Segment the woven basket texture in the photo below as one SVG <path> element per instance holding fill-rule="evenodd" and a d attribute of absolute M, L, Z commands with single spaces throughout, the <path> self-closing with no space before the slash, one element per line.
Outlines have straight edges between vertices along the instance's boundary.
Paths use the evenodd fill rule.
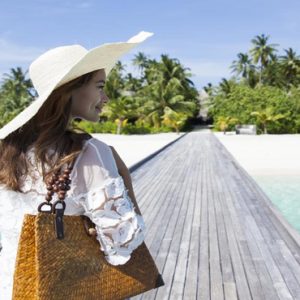
<path fill-rule="evenodd" d="M 36 215 L 25 214 L 20 235 L 15 265 L 13 289 L 13 300 L 58 300 L 62 299 L 83 300 L 117 300 L 132 297 L 165 284 L 148 249 L 144 242 L 132 252 L 130 260 L 126 264 L 115 266 L 107 262 L 96 238 L 88 235 L 85 230 L 82 217 L 73 215 L 63 215 L 64 239 L 57 239 L 54 226 L 55 214 L 40 212 Z"/>

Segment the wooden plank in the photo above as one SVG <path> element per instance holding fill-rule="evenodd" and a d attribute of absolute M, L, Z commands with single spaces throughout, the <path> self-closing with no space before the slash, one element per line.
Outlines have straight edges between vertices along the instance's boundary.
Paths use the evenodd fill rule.
<path fill-rule="evenodd" d="M 179 247 L 182 236 L 184 225 L 185 218 L 187 211 L 188 207 L 187 203 L 183 200 L 186 192 L 185 187 L 190 184 L 191 177 L 189 175 L 192 168 L 192 157 L 191 156 L 187 157 L 183 157 L 182 162 L 185 162 L 184 167 L 187 172 L 185 176 L 179 178 L 178 185 L 180 188 L 177 194 L 178 199 L 181 199 L 181 205 L 179 205 L 174 209 L 178 211 L 174 213 L 173 218 L 172 231 L 167 231 L 165 238 L 172 238 L 170 246 L 163 271 L 163 276 L 169 283 L 169 285 L 166 285 L 165 289 L 159 289 L 156 295 L 156 299 L 168 299 L 172 289 L 173 289 L 173 283 L 178 256 L 180 247 Z"/>
<path fill-rule="evenodd" d="M 238 189 L 233 190 L 234 183 L 229 180 L 235 180 L 235 177 L 230 175 L 232 175 L 230 165 L 227 165 L 226 172 L 226 175 L 221 168 L 217 170 L 221 177 L 227 183 L 224 183 L 224 187 L 226 187 L 228 193 L 230 194 L 229 199 L 234 207 L 238 207 L 239 209 L 238 213 L 234 214 L 233 219 L 235 222 L 235 229 L 238 225 L 244 233 L 244 237 L 239 239 L 238 243 L 240 251 L 248 281 L 248 282 L 253 299 L 261 299 L 264 292 L 262 290 L 262 285 L 259 279 L 259 272 L 255 268 L 255 266 L 252 260 L 252 254 L 254 250 L 254 257 L 258 259 L 262 258 L 261 254 L 257 246 L 255 237 L 249 236 L 249 229 L 254 225 L 248 222 L 250 216 L 249 212 L 245 208 L 242 195 L 240 190 Z M 275 291 L 272 287 L 272 281 L 266 282 L 267 278 L 264 277 L 263 281 L 268 287 L 268 291 L 264 294 L 265 299 L 278 299 Z M 227 158 L 223 156 L 218 156 L 217 161 L 223 161 Z"/>
<path fill-rule="evenodd" d="M 199 169 L 199 173 L 196 175 L 194 185 L 195 183 L 195 192 L 193 196 L 195 200 L 195 205 L 193 219 L 191 236 L 190 245 L 188 253 L 188 263 L 187 268 L 185 285 L 183 299 L 197 299 L 197 291 L 199 271 L 199 246 L 200 224 L 201 205 L 203 182 L 204 171 L 203 164 L 203 155 L 200 154 L 202 148 L 200 139 L 196 146 L 199 151 L 195 154 L 198 158 Z"/>
<path fill-rule="evenodd" d="M 179 249 L 178 258 L 176 264 L 176 268 L 174 274 L 171 292 L 169 297 L 172 299 L 183 299 L 184 290 L 184 286 L 186 278 L 186 271 L 188 263 L 188 255 L 190 247 L 190 238 L 192 229 L 193 215 L 195 203 L 195 187 L 196 189 L 195 181 L 197 178 L 199 166 L 198 162 L 197 157 L 193 151 L 194 147 L 189 148 L 189 154 L 192 159 L 189 169 L 191 170 L 188 175 L 190 180 L 189 184 L 184 187 L 185 191 L 182 201 L 186 202 L 187 210 L 184 221 L 182 237 L 179 246 L 178 244 Z"/>
<path fill-rule="evenodd" d="M 268 268 L 274 283 L 274 287 L 277 289 L 279 297 L 282 299 L 286 299 L 288 296 L 293 299 L 299 299 L 300 295 L 300 288 L 299 284 L 293 274 L 292 269 L 296 269 L 294 272 L 299 273 L 296 268 L 290 268 L 290 266 L 297 266 L 297 261 L 291 256 L 283 255 L 280 248 L 279 244 L 286 249 L 286 244 L 280 239 L 278 234 L 276 234 L 276 229 L 267 216 L 263 215 L 262 214 L 257 207 L 255 210 L 256 222 L 258 225 L 262 234 L 261 238 L 264 242 L 269 251 L 273 261 L 276 266 L 268 266 Z M 290 263 L 288 263 L 287 256 L 289 259 Z"/>
<path fill-rule="evenodd" d="M 224 299 L 223 288 L 222 283 L 221 264 L 220 259 L 218 239 L 215 214 L 214 203 L 217 199 L 218 196 L 215 190 L 215 183 L 214 185 L 215 180 L 212 179 L 213 166 L 208 162 L 211 162 L 207 160 L 208 168 L 207 173 L 208 171 L 208 184 L 210 187 L 208 195 L 208 202 L 209 236 L 209 256 L 210 278 L 210 295 L 211 299 L 216 300 L 220 300 Z"/>
<path fill-rule="evenodd" d="M 203 160 L 204 175 L 202 179 L 204 181 L 203 188 L 201 203 L 201 220 L 199 244 L 199 277 L 197 295 L 197 299 L 204 300 L 210 299 L 209 264 L 208 228 L 208 204 L 207 206 L 208 199 L 208 195 L 207 176 L 208 176 L 206 160 L 207 154 L 207 139 L 203 139 L 203 146 L 204 144 L 203 152 L 205 156 Z"/>
<path fill-rule="evenodd" d="M 176 226 L 178 219 L 182 219 L 181 215 L 185 215 L 184 211 L 184 207 L 185 203 L 182 199 L 184 195 L 187 184 L 182 178 L 189 179 L 188 173 L 189 171 L 188 165 L 183 167 L 179 162 L 178 164 L 174 165 L 175 174 L 171 182 L 173 187 L 168 190 L 166 189 L 168 193 L 174 204 L 174 209 L 169 209 L 168 212 L 170 219 L 167 225 L 164 236 L 159 249 L 159 252 L 156 258 L 157 263 L 161 266 L 163 266 L 162 270 L 162 274 L 165 281 L 168 285 L 166 283 L 166 288 L 168 291 L 164 290 L 163 293 L 166 297 L 172 288 L 173 276 L 176 265 L 173 263 L 177 260 L 171 259 L 172 264 L 168 267 L 174 270 L 166 271 L 164 270 L 166 265 L 172 244 L 174 244 L 174 232 L 176 232 Z M 156 291 L 150 291 L 145 293 L 143 299 L 154 299 Z M 178 247 L 175 242 L 174 248 L 178 250 Z M 157 222 L 160 224 L 165 223 L 165 218 L 161 223 Z M 175 251 L 170 255 L 176 255 Z M 181 226 L 177 231 L 182 230 Z M 156 230 L 160 231 L 160 227 Z M 166 186 L 164 183 L 163 185 L 165 188 Z M 160 296 L 157 296 L 158 300 Z"/>
<path fill-rule="evenodd" d="M 197 189 L 196 190 L 195 200 L 196 200 L 193 219 L 192 234 L 190 245 L 187 270 L 186 281 L 184 295 L 184 299 L 197 299 L 198 281 L 200 271 L 199 264 L 200 257 L 199 259 L 200 248 L 199 244 L 200 236 L 200 227 L 201 205 L 203 196 L 205 181 L 204 182 L 205 172 L 204 165 L 205 161 L 205 157 L 203 153 L 203 146 L 200 139 L 196 139 L 197 143 L 195 146 L 198 151 L 195 154 L 199 161 L 199 173 L 195 184 Z"/>
<path fill-rule="evenodd" d="M 231 182 L 227 185 L 239 191 L 239 203 L 244 203 L 244 211 L 248 211 L 248 215 L 246 219 L 247 224 L 249 229 L 251 229 L 253 234 L 254 239 L 258 242 L 258 246 L 262 254 L 263 260 L 265 261 L 267 269 L 269 270 L 269 275 L 272 279 L 272 285 L 270 283 L 266 283 L 263 285 L 265 296 L 269 299 L 274 299 L 274 297 L 285 299 L 292 297 L 287 287 L 284 288 L 285 282 L 280 272 L 280 269 L 275 260 L 273 256 L 276 250 L 276 246 L 274 249 L 274 240 L 269 233 L 271 232 L 275 233 L 274 228 L 271 223 L 264 224 L 268 218 L 268 216 L 264 215 L 259 223 L 260 212 L 257 211 L 251 215 L 248 210 L 247 203 L 249 207 L 253 209 L 259 205 L 251 205 L 253 197 L 253 193 L 246 193 L 244 181 L 240 181 L 238 185 L 236 182 Z M 276 293 L 271 287 L 272 286 L 278 291 Z M 270 244 L 270 248 L 266 246 Z M 255 225 L 258 223 L 260 225 Z M 266 277 L 263 279 L 266 280 Z"/>
<path fill-rule="evenodd" d="M 157 264 L 162 272 L 166 285 L 162 287 L 137 296 L 131 299 L 205 299 L 223 299 L 228 300 L 243 299 L 299 299 L 300 293 L 300 253 L 296 235 L 285 237 L 286 230 L 268 207 L 263 195 L 252 179 L 238 164 L 212 133 L 191 132 L 136 170 L 132 177 L 136 196 L 141 204 L 148 228 L 146 242 Z"/>

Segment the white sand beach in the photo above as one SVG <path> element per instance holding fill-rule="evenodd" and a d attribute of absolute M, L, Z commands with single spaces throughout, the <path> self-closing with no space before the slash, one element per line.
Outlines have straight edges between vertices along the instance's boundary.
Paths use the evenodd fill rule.
<path fill-rule="evenodd" d="M 185 132 L 180 132 L 179 134 L 173 133 L 163 133 L 140 135 L 141 134 L 130 135 L 108 134 L 92 134 L 92 136 L 104 142 L 109 145 L 113 146 L 127 166 L 129 168 L 134 164 L 138 162 L 149 155 L 158 150 L 167 144 L 180 137 Z"/>
<path fill-rule="evenodd" d="M 266 135 L 237 135 L 233 132 L 226 133 L 225 135 L 221 132 L 212 132 L 226 148 L 235 158 L 246 171 L 251 175 L 300 175 L 300 134 Z M 176 133 L 164 133 L 141 135 L 128 135 L 106 134 L 93 134 L 94 137 L 114 147 L 126 164 L 129 167 L 141 160 L 175 139 L 184 134 L 184 132 L 180 132 L 178 136 Z"/>
<path fill-rule="evenodd" d="M 221 132 L 214 132 L 214 134 L 219 140 L 249 174 L 254 176 L 257 175 L 293 175 L 300 176 L 300 134 L 289 134 L 275 135 L 271 134 L 253 135 L 237 135 L 232 132 L 226 133 L 225 135 Z"/>

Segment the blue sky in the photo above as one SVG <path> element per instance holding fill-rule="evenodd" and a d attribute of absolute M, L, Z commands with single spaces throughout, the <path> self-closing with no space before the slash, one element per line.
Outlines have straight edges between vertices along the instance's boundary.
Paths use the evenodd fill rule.
<path fill-rule="evenodd" d="M 13 1 L 1 0 L 0 5 L 0 76 L 11 68 L 21 66 L 25 72 L 28 68 L 31 62 L 41 54 L 51 48 L 63 45 L 74 44 L 80 44 L 88 49 L 95 47 L 103 43 L 124 41 L 142 30 L 149 31 L 155 33 L 147 41 L 122 58 L 122 62 L 127 65 L 127 70 L 136 74 L 136 70 L 131 64 L 131 60 L 135 54 L 141 51 L 150 57 L 159 59 L 160 54 L 167 54 L 180 60 L 185 67 L 189 67 L 193 75 L 192 79 L 199 90 L 209 82 L 216 84 L 224 77 L 228 78 L 230 74 L 230 66 L 238 53 L 248 51 L 251 47 L 251 38 L 263 33 L 270 36 L 270 43 L 279 44 L 278 54 L 283 54 L 283 50 L 292 47 L 300 56 L 300 0 L 254 0 L 250 1 L 236 0 L 212 0 L 208 1 L 174 0 L 154 0 L 150 1 L 124 0 L 107 1 L 85 0 L 81 1 L 77 0 L 68 1 L 60 0 L 43 0 Z"/>

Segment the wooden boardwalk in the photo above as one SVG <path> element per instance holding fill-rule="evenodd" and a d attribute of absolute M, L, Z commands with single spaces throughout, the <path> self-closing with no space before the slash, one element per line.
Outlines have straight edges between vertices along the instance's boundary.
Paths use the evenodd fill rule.
<path fill-rule="evenodd" d="M 208 131 L 194 131 L 184 136 L 132 173 L 134 191 L 146 224 L 146 236 L 145 241 L 165 281 L 165 286 L 131 298 L 132 300 L 139 299 L 172 299 L 234 300 L 263 299 L 300 299 L 300 235 L 288 225 L 256 183 L 245 171 L 212 133 Z"/>

